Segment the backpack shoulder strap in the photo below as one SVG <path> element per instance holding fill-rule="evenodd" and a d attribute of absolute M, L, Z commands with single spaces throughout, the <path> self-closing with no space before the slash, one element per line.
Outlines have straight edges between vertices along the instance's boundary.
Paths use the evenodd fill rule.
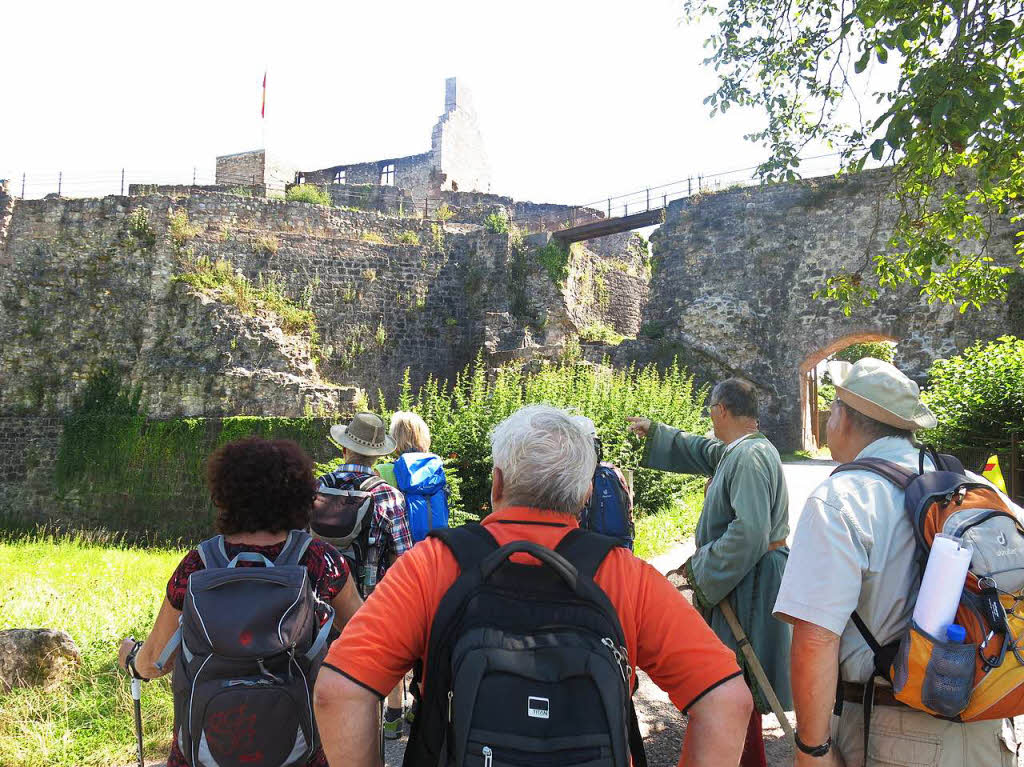
<path fill-rule="evenodd" d="M 371 475 L 364 480 L 357 486 L 360 491 L 371 493 L 379 487 L 386 485 L 387 483 L 383 478 L 375 475 Z"/>
<path fill-rule="evenodd" d="M 574 565 L 580 575 L 584 575 L 592 580 L 600 566 L 610 551 L 621 544 L 617 539 L 587 530 L 574 528 L 566 534 L 554 550 Z"/>
<path fill-rule="evenodd" d="M 918 475 L 914 472 L 896 463 L 883 459 L 871 457 L 866 457 L 840 465 L 832 471 L 832 475 L 842 472 L 860 470 L 872 472 L 888 480 L 905 490 Z"/>
<path fill-rule="evenodd" d="M 206 569 L 223 568 L 227 567 L 229 563 L 225 547 L 223 535 L 219 535 L 212 538 L 202 541 L 196 549 Z"/>
<path fill-rule="evenodd" d="M 308 532 L 300 530 L 291 530 L 281 552 L 274 561 L 275 566 L 299 565 L 307 550 L 312 542 L 312 538 Z"/>
<path fill-rule="evenodd" d="M 603 561 L 614 548 L 623 546 L 618 539 L 575 527 L 566 534 L 554 550 L 576 567 L 578 573 L 592 580 Z M 632 689 L 628 705 L 628 743 L 634 767 L 647 767 L 647 759 L 632 695 Z M 613 616 L 618 622 L 618 616 L 609 600 Z"/>
<path fill-rule="evenodd" d="M 499 548 L 498 543 L 482 524 L 471 523 L 454 528 L 436 528 L 429 531 L 428 536 L 441 540 L 449 549 L 456 559 L 461 573 L 465 573 L 478 564 L 488 555 Z"/>

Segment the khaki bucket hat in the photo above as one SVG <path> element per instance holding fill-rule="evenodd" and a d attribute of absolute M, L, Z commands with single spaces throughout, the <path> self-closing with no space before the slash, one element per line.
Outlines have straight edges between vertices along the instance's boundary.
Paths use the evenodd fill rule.
<path fill-rule="evenodd" d="M 891 364 L 868 356 L 854 363 L 836 361 L 828 364 L 828 370 L 836 389 L 838 399 L 855 410 L 877 421 L 902 429 L 913 431 L 935 427 L 937 423 L 935 416 L 921 400 L 919 386 Z"/>
<path fill-rule="evenodd" d="M 331 427 L 330 432 L 331 439 L 340 446 L 365 456 L 380 456 L 387 455 L 395 451 L 397 445 L 394 439 L 389 435 L 382 419 L 373 413 L 357 413 L 347 426 L 341 425 L 335 425 Z"/>

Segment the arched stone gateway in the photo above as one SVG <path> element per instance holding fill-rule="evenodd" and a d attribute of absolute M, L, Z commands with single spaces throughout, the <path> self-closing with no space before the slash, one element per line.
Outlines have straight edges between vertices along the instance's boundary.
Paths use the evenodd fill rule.
<path fill-rule="evenodd" d="M 886 193 L 888 174 L 876 171 L 838 180 L 826 179 L 733 190 L 672 202 L 664 225 L 653 236 L 655 270 L 640 339 L 622 345 L 615 361 L 670 360 L 675 355 L 705 383 L 734 374 L 749 379 L 762 390 L 762 428 L 783 451 L 810 446 L 807 372 L 826 356 L 857 341 L 885 339 L 898 342 L 896 365 L 923 384 L 932 360 L 958 352 L 975 341 L 1022 331 L 1016 282 L 1008 302 L 962 313 L 954 306 L 926 303 L 914 289 L 885 290 L 872 306 L 857 308 L 847 317 L 836 303 L 811 298 L 829 275 L 866 264 L 884 247 L 895 215 Z M 986 251 L 999 262 L 1012 263 L 1014 231 L 1008 220 L 995 228 Z"/>
<path fill-rule="evenodd" d="M 886 335 L 875 333 L 855 333 L 839 339 L 825 347 L 814 352 L 801 363 L 799 370 L 800 380 L 801 446 L 806 449 L 813 449 L 823 445 L 825 440 L 824 425 L 819 417 L 818 401 L 819 378 L 816 374 L 819 364 L 833 355 L 854 344 L 885 341 L 898 343 L 899 339 Z"/>

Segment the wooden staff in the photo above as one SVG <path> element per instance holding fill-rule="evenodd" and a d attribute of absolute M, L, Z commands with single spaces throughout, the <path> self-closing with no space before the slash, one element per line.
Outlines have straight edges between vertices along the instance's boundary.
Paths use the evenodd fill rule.
<path fill-rule="evenodd" d="M 756 654 L 727 597 L 715 606 L 721 611 L 758 685 L 767 698 L 770 706 L 779 721 L 780 725 L 790 740 L 794 739 L 793 729 L 773 688 Z M 666 577 L 674 576 L 685 577 L 683 567 L 668 573 Z M 692 586 L 685 582 L 678 590 L 692 590 Z"/>

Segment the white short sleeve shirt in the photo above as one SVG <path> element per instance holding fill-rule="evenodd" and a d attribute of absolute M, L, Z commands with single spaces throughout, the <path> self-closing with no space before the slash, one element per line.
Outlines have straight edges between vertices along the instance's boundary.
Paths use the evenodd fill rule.
<path fill-rule="evenodd" d="M 919 586 L 920 576 L 914 532 L 903 505 L 903 491 L 890 481 L 868 471 L 849 471 L 829 477 L 809 497 L 798 522 L 774 612 L 781 619 L 797 619 L 818 625 L 840 636 L 840 672 L 846 682 L 866 682 L 873 670 L 872 652 L 849 617 L 856 610 L 882 646 L 900 638 L 911 617 Z M 879 457 L 918 472 L 919 450 L 909 440 L 890 436 L 871 443 L 857 457 Z"/>

